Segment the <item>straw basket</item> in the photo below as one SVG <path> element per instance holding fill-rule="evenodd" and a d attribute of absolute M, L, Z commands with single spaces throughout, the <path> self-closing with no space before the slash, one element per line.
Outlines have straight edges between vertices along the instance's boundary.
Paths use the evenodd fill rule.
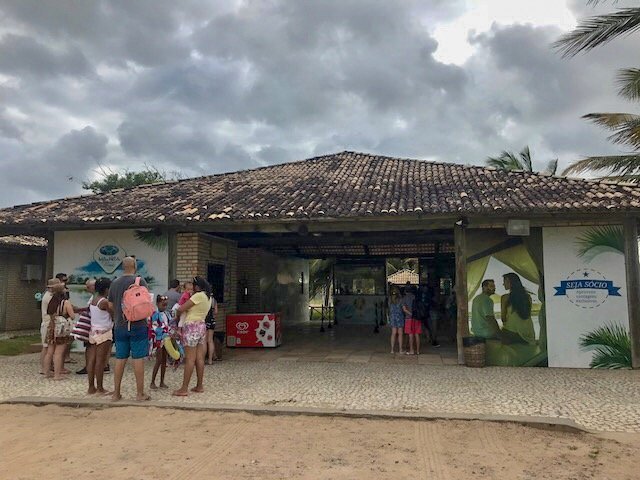
<path fill-rule="evenodd" d="M 463 340 L 463 345 L 465 365 L 468 367 L 477 368 L 481 368 L 485 366 L 486 358 L 486 348 L 484 339 L 477 337 L 465 337 Z"/>

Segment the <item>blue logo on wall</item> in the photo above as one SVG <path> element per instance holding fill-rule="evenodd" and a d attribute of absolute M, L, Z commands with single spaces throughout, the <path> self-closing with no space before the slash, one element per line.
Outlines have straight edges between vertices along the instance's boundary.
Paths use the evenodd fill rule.
<path fill-rule="evenodd" d="M 554 296 L 566 296 L 570 302 L 582 308 L 593 308 L 597 307 L 603 303 L 610 297 L 621 297 L 620 288 L 615 286 L 613 281 L 606 279 L 602 273 L 592 269 L 585 269 L 572 272 L 567 278 L 567 280 L 562 280 L 559 286 L 554 287 L 555 291 Z"/>
<path fill-rule="evenodd" d="M 120 248 L 114 245 L 103 245 L 99 250 L 102 255 L 108 255 L 108 256 L 112 255 L 116 255 L 119 252 Z"/>

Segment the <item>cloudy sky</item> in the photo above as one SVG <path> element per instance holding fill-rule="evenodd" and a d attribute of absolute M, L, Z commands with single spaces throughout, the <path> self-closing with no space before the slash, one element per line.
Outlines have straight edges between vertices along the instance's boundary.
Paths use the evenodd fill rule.
<path fill-rule="evenodd" d="M 595 9 L 582 0 L 428 0 L 417 1 L 285 0 L 102 0 L 0 0 L 0 207 L 82 193 L 81 181 L 94 178 L 100 169 L 139 169 L 147 165 L 192 176 L 255 167 L 345 150 L 481 165 L 487 156 L 529 145 L 539 166 L 558 156 L 561 167 L 585 155 L 618 152 L 606 140 L 606 133 L 579 118 L 587 112 L 635 109 L 616 96 L 615 69 L 637 65 L 638 35 L 570 60 L 562 59 L 549 45 L 583 17 L 613 8 L 607 1 Z"/>

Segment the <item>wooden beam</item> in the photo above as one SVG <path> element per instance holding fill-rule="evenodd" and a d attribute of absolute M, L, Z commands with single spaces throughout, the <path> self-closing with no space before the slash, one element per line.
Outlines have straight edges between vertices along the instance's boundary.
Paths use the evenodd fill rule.
<path fill-rule="evenodd" d="M 626 273 L 629 323 L 629 329 L 631 340 L 631 352 L 632 368 L 636 369 L 640 369 L 640 263 L 638 251 L 638 226 L 636 218 L 627 218 L 624 222 L 625 267 Z"/>
<path fill-rule="evenodd" d="M 469 336 L 468 313 L 467 271 L 466 260 L 467 253 L 466 246 L 466 232 L 462 220 L 460 224 L 456 223 L 454 230 L 455 257 L 456 271 L 455 286 L 457 306 L 457 337 L 458 364 L 464 364 L 463 337 Z"/>

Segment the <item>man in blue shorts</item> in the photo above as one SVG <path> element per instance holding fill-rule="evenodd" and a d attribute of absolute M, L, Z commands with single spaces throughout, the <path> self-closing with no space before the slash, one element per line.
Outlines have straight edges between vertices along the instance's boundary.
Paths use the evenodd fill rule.
<path fill-rule="evenodd" d="M 116 356 L 113 401 L 121 400 L 121 384 L 128 357 L 132 358 L 136 383 L 138 401 L 150 400 L 150 396 L 146 395 L 144 391 L 144 361 L 148 351 L 148 327 L 146 321 L 127 322 L 122 311 L 122 301 L 125 291 L 136 281 L 136 261 L 134 257 L 126 257 L 123 261 L 124 274 L 113 281 L 109 290 L 108 299 L 114 322 L 114 338 L 116 349 Z M 140 285 L 147 287 L 145 280 L 141 278 Z"/>

